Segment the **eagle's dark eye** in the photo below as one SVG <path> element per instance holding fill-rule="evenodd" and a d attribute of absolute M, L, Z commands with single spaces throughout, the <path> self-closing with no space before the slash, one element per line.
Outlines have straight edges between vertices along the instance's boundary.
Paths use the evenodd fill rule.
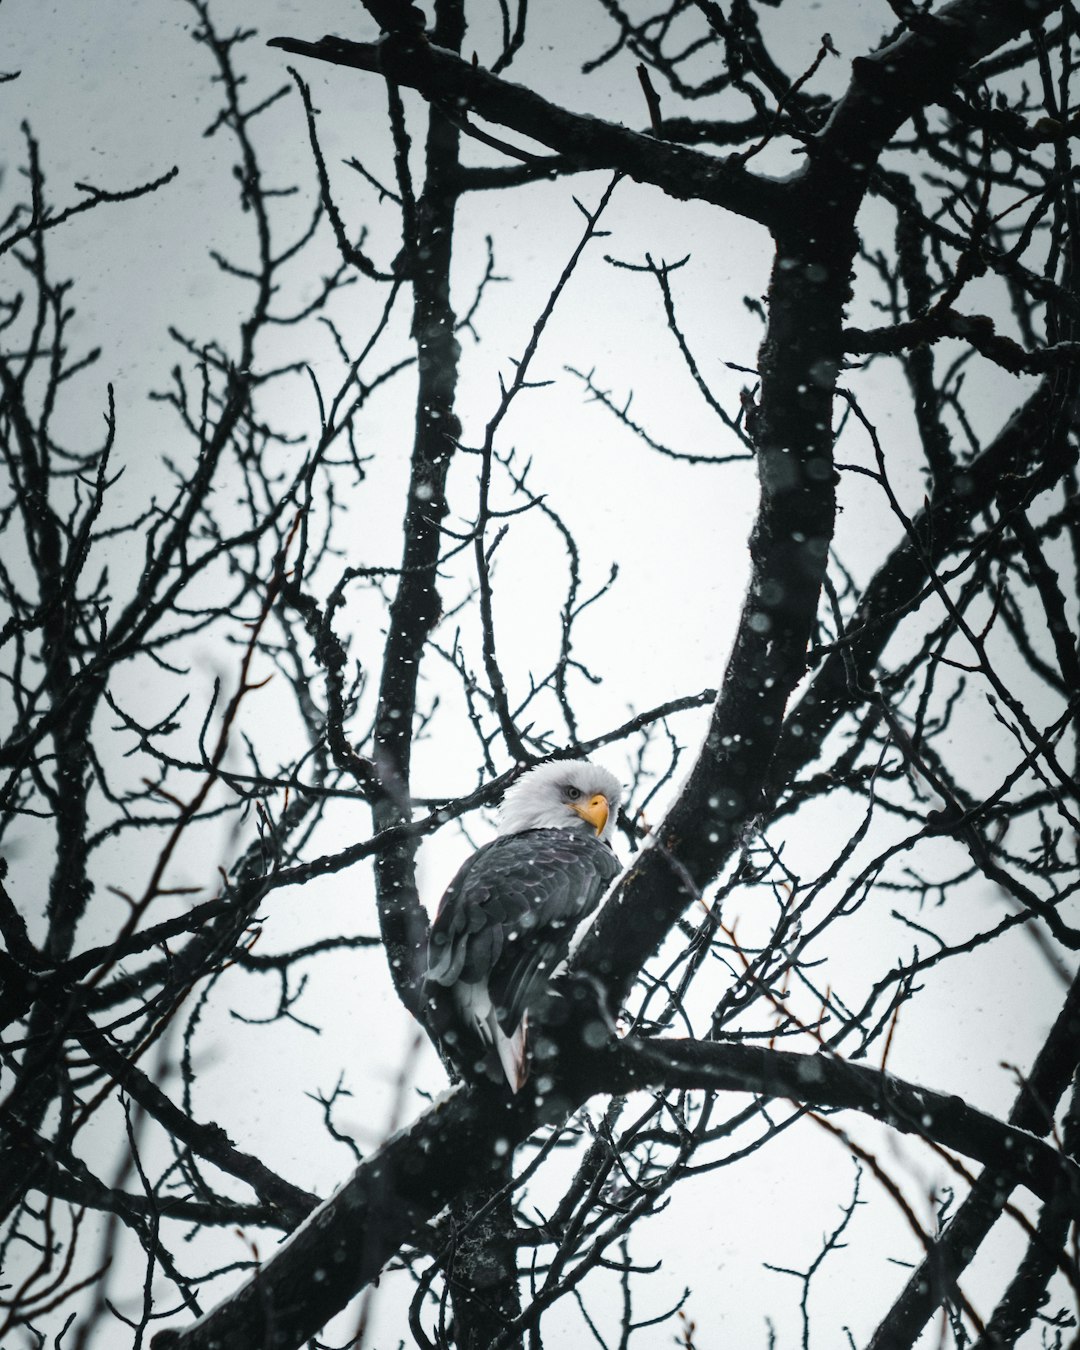
<path fill-rule="evenodd" d="M 566 798 L 571 801 L 575 801 L 579 799 L 582 794 L 580 789 L 571 785 L 567 785 L 564 790 Z"/>

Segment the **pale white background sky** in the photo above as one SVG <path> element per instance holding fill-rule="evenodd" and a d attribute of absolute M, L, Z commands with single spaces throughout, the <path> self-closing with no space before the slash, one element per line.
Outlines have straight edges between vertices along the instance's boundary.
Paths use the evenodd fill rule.
<path fill-rule="evenodd" d="M 628 183 L 619 187 L 605 223 L 612 237 L 592 247 L 541 349 L 533 377 L 556 379 L 556 388 L 522 398 L 500 441 L 535 459 L 535 478 L 573 527 L 585 557 L 584 590 L 600 585 L 614 559 L 622 569 L 615 591 L 581 626 L 581 656 L 605 675 L 604 685 L 581 696 L 583 735 L 596 734 L 634 709 L 718 683 L 745 582 L 746 538 L 755 498 L 751 466 L 672 467 L 619 430 L 562 368 L 592 369 L 618 400 L 634 390 L 633 415 L 674 449 L 722 454 L 736 450 L 678 365 L 653 281 L 611 269 L 602 258 L 692 257 L 674 283 L 684 330 L 723 403 L 734 414 L 746 376 L 724 370 L 723 360 L 753 366 L 760 328 L 741 300 L 764 292 L 771 255 L 763 232 L 741 220 Z M 176 433 L 166 412 L 146 399 L 180 355 L 165 331 L 170 323 L 199 339 L 227 333 L 241 292 L 206 257 L 211 246 L 242 260 L 251 223 L 236 208 L 231 145 L 201 134 L 217 113 L 206 53 L 191 41 L 192 14 L 182 0 L 41 3 L 8 0 L 0 10 L 5 66 L 23 74 L 0 90 L 5 201 L 17 193 L 21 118 L 32 124 L 55 203 L 73 199 L 77 180 L 117 190 L 178 164 L 179 180 L 148 200 L 92 212 L 51 239 L 59 272 L 77 276 L 78 338 L 104 347 L 97 388 L 84 384 L 88 408 L 100 408 L 105 379 L 116 382 L 120 417 L 117 459 L 128 467 L 115 509 L 127 515 L 153 490 Z M 318 1107 L 301 1094 L 330 1088 L 344 1065 L 355 1096 L 338 1117 L 365 1149 L 381 1137 L 392 1108 L 398 1065 L 413 1036 L 375 953 L 340 958 L 337 980 L 310 990 L 299 1012 L 326 1028 L 319 1038 L 298 1027 L 249 1028 L 228 1017 L 229 1009 L 265 1016 L 271 990 L 239 973 L 218 985 L 202 1046 L 199 1112 L 297 1183 L 326 1193 L 349 1173 L 349 1155 L 322 1136 Z M 848 1192 L 851 1163 L 837 1144 L 799 1131 L 729 1183 L 721 1170 L 648 1224 L 635 1256 L 665 1263 L 644 1296 L 640 1316 L 657 1312 L 691 1284 L 701 1350 L 766 1344 L 764 1319 L 771 1316 L 789 1346 L 797 1324 L 795 1283 L 761 1265 L 806 1266 Z M 460 209 L 459 306 L 483 270 L 483 235 L 494 235 L 497 266 L 513 283 L 492 289 L 478 320 L 483 345 L 466 337 L 460 401 L 466 441 L 477 442 L 498 398 L 497 373 L 509 369 L 581 229 L 571 193 L 593 203 L 606 180 L 592 174 L 561 184 L 468 199 Z M 999 1110 L 1012 1098 L 1013 1078 L 998 1062 L 1026 1063 L 1060 996 L 1031 948 L 1019 938 L 986 963 L 978 990 L 936 975 L 892 1051 L 895 1071 Z M 371 226 L 370 251 L 387 263 L 396 249 L 393 211 L 381 213 L 339 163 L 353 153 L 388 181 L 392 162 L 379 81 L 355 72 L 298 62 L 320 108 L 323 144 L 343 200 Z M 611 36 L 602 20 L 579 2 L 536 7 L 542 38 L 515 74 L 573 107 L 639 125 L 645 116 L 628 54 L 586 81 L 565 55 L 594 56 Z M 502 551 L 498 624 L 507 672 L 517 688 L 554 651 L 564 563 L 539 524 L 518 522 Z M 406 379 L 378 400 L 364 436 L 375 458 L 349 527 L 357 564 L 396 563 L 412 391 Z M 850 1250 L 833 1258 L 849 1272 L 819 1307 L 823 1345 L 836 1345 L 845 1324 L 862 1340 L 883 1287 L 904 1277 L 889 1258 L 915 1259 L 903 1222 L 874 1194 L 873 1217 L 857 1217 Z M 368 877 L 360 873 L 275 897 L 263 941 L 284 950 L 342 927 L 374 932 Z M 888 5 L 787 5 L 781 17 L 793 71 L 807 66 L 827 26 L 843 58 L 825 63 L 816 88 L 839 87 L 852 56 L 872 45 L 891 20 Z M 214 12 L 222 29 L 252 22 L 263 34 L 371 36 L 370 23 L 354 3 L 220 0 Z M 864 480 L 844 478 L 839 553 L 857 577 L 866 577 L 896 532 Z M 419 749 L 417 790 L 447 796 L 472 785 L 477 758 L 459 717 Z M 850 951 L 835 956 L 858 995 L 905 949 L 883 909 L 867 909 L 850 926 Z M 279 180 L 314 188 L 299 101 L 291 96 L 265 125 L 264 163 Z M 907 418 L 884 377 L 874 389 L 870 410 L 885 432 L 894 479 L 911 506 L 924 488 Z M 468 845 L 449 833 L 424 849 L 420 876 L 432 906 Z M 850 805 L 838 803 L 790 838 L 791 856 L 812 871 L 820 838 L 850 826 Z M 919 1178 L 937 1171 L 923 1155 L 860 1122 L 857 1137 L 893 1160 L 917 1196 Z M 253 41 L 243 54 L 253 98 L 287 80 L 285 56 Z M 390 1350 L 404 1330 L 399 1288 L 388 1280 L 374 1344 Z M 990 430 L 1016 401 L 1016 385 L 1000 375 L 986 384 L 982 430 Z M 279 415 L 299 429 L 316 423 L 310 389 L 298 378 Z M 474 511 L 473 462 L 462 460 L 451 483 L 455 513 L 464 520 Z M 339 811 L 320 844 L 327 851 L 367 832 L 368 820 Z M 376 639 L 363 603 L 344 611 L 360 650 Z M 992 1301 L 996 1271 L 988 1259 L 968 1290 L 978 1307 Z M 354 333 L 371 327 L 374 299 L 358 287 Z M 336 363 L 329 347 L 310 356 L 317 376 L 333 381 Z M 437 1090 L 442 1071 L 424 1048 L 418 1081 Z M 198 653 L 194 678 L 208 688 L 218 656 Z M 586 1343 L 582 1326 L 568 1306 L 565 1345 Z M 245 1255 L 239 1237 L 220 1236 L 221 1261 Z M 117 851 L 111 865 L 137 876 L 143 860 Z M 197 884 L 213 885 L 213 864 L 189 862 Z M 640 1336 L 642 1346 L 670 1344 L 666 1327 Z M 678 724 L 692 749 L 702 718 Z M 154 707 L 154 687 L 130 692 Z M 323 269 L 335 265 L 325 236 Z"/>

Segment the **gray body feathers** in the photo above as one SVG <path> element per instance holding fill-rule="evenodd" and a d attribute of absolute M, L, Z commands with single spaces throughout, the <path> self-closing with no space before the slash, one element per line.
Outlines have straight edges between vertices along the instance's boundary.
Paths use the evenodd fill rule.
<path fill-rule="evenodd" d="M 556 966 L 565 958 L 576 926 L 594 910 L 620 867 L 607 842 L 565 829 L 543 828 L 505 835 L 480 848 L 460 869 L 444 895 L 431 932 L 426 989 L 434 1027 L 451 1059 L 467 1077 L 507 1078 L 515 1092 L 526 1080 L 524 1045 L 528 1008 L 542 995 Z"/>

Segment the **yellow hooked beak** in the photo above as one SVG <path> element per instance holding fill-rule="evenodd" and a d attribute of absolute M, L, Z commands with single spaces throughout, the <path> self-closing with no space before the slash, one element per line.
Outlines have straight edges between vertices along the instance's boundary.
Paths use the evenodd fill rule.
<path fill-rule="evenodd" d="M 572 804 L 572 810 L 593 826 L 598 837 L 602 833 L 607 823 L 610 809 L 607 798 L 602 794 L 596 794 L 586 803 Z"/>

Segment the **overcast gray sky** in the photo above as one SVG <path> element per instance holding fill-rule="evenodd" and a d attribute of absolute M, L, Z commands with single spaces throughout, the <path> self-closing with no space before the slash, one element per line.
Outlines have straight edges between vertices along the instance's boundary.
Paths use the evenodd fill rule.
<path fill-rule="evenodd" d="M 722 363 L 753 366 L 761 326 L 742 301 L 765 291 L 771 257 L 764 231 L 722 213 L 625 182 L 604 221 L 612 236 L 591 248 L 545 339 L 533 375 L 558 384 L 519 401 L 500 442 L 535 460 L 536 483 L 565 514 L 585 552 L 585 590 L 599 586 L 616 559 L 622 571 L 613 593 L 581 626 L 581 656 L 605 675 L 601 688 L 581 691 L 585 736 L 617 723 L 627 711 L 719 683 L 747 575 L 746 537 L 756 497 L 752 466 L 675 467 L 618 429 L 563 367 L 589 371 L 664 442 L 683 452 L 727 454 L 737 450 L 680 368 L 652 279 L 615 270 L 603 259 L 691 258 L 674 283 L 683 327 L 716 392 L 733 415 L 748 378 Z M 176 432 L 166 411 L 146 399 L 180 355 L 166 333 L 170 323 L 199 339 L 230 333 L 240 292 L 208 260 L 210 247 L 242 260 L 251 223 L 237 208 L 231 145 L 202 135 L 218 108 L 206 53 L 191 40 L 191 13 L 183 2 L 7 0 L 0 11 L 5 67 L 22 75 L 0 89 L 5 128 L 2 189 L 8 206 L 19 190 L 20 120 L 31 123 L 56 205 L 76 199 L 79 180 L 118 190 L 178 165 L 178 180 L 149 199 L 91 212 L 49 240 L 60 269 L 76 276 L 77 337 L 105 348 L 97 379 L 84 382 L 85 416 L 98 417 L 106 379 L 118 385 L 119 459 L 128 471 L 114 508 L 122 515 L 153 492 Z M 340 1118 L 368 1148 L 389 1120 L 399 1062 L 413 1035 L 376 954 L 340 960 L 340 983 L 309 991 L 304 1011 L 328 1033 L 240 1026 L 228 1010 L 265 1015 L 265 992 L 237 971 L 214 994 L 215 1032 L 203 1042 L 199 1110 L 299 1184 L 327 1193 L 349 1173 L 349 1154 L 323 1141 L 318 1107 L 300 1094 L 331 1087 L 344 1061 L 356 1096 Z M 793 1134 L 727 1187 L 723 1170 L 648 1225 L 653 1248 L 640 1257 L 666 1261 L 650 1292 L 656 1313 L 691 1283 L 703 1350 L 764 1344 L 763 1315 L 789 1330 L 797 1324 L 791 1285 L 761 1262 L 800 1267 L 813 1257 L 832 1200 L 846 1197 L 852 1165 L 839 1146 Z M 513 283 L 492 288 L 478 319 L 481 346 L 466 336 L 461 395 L 465 442 L 477 442 L 498 398 L 497 376 L 519 352 L 582 227 L 572 193 L 595 202 L 607 179 L 594 175 L 463 203 L 457 268 L 459 302 L 483 272 L 485 234 L 494 235 L 497 266 Z M 999 1110 L 1016 1086 L 1001 1061 L 1022 1063 L 1057 998 L 1034 951 L 1020 935 L 988 961 L 993 978 L 978 992 L 937 977 L 897 1037 L 891 1068 Z M 393 174 L 380 82 L 363 74 L 305 63 L 335 184 L 371 227 L 370 248 L 386 263 L 396 250 L 393 220 L 339 163 L 353 153 L 384 180 Z M 516 74 L 577 108 L 639 125 L 645 118 L 629 55 L 587 81 L 565 57 L 567 31 L 580 58 L 601 50 L 606 30 L 600 14 L 569 0 L 536 8 L 535 21 L 551 28 Z M 541 523 L 522 520 L 502 550 L 497 624 L 507 672 L 521 690 L 540 646 L 553 646 L 565 567 Z M 355 563 L 396 564 L 412 392 L 405 382 L 378 403 L 367 434 L 376 461 L 355 513 Z M 782 15 L 795 69 L 808 65 L 827 26 L 843 56 L 823 67 L 821 88 L 846 78 L 849 61 L 892 22 L 888 4 L 788 5 Z M 280 950 L 340 929 L 342 911 L 374 932 L 368 876 L 350 874 L 275 900 L 265 942 Z M 221 0 L 214 9 L 221 28 L 254 22 L 264 36 L 372 35 L 357 4 Z M 831 1335 L 881 1303 L 862 1298 L 890 1275 L 886 1254 L 912 1255 L 901 1217 L 878 1203 L 879 1238 L 835 1259 L 852 1263 L 845 1306 L 818 1310 Z M 865 577 L 896 532 L 877 493 L 848 476 L 836 547 L 856 576 Z M 459 722 L 418 748 L 416 789 L 436 795 L 468 788 L 477 769 L 467 725 Z M 311 201 L 314 183 L 299 100 L 291 96 L 268 123 L 262 152 L 277 179 L 300 183 Z M 872 410 L 889 437 L 890 470 L 907 504 L 918 504 L 924 486 L 902 402 L 883 376 Z M 850 983 L 864 989 L 894 957 L 896 931 L 870 912 L 850 923 Z M 449 831 L 424 850 L 421 873 L 431 907 L 469 845 Z M 861 1121 L 856 1132 L 917 1186 L 936 1169 L 928 1158 Z M 288 80 L 285 56 L 254 41 L 243 54 L 253 98 Z M 380 1298 L 379 1347 L 394 1347 L 409 1288 L 390 1280 Z M 840 805 L 791 838 L 791 856 L 812 865 L 819 833 L 845 828 Z M 990 379 L 980 413 L 989 429 L 1017 399 L 1014 385 Z M 473 465 L 463 458 L 451 486 L 459 520 L 474 511 Z M 316 425 L 310 392 L 299 378 L 282 415 L 297 427 Z M 326 851 L 366 832 L 369 823 L 339 812 L 321 844 Z M 436 1091 L 443 1078 L 432 1053 L 421 1051 L 417 1081 Z M 368 291 L 358 287 L 354 332 L 366 331 L 374 314 Z M 319 377 L 336 376 L 329 345 L 310 356 Z M 221 1260 L 244 1255 L 239 1238 L 220 1236 Z M 346 611 L 362 644 L 366 614 L 360 601 Z M 738 1300 L 718 1297 L 715 1283 L 752 1290 Z M 702 718 L 679 723 L 692 752 Z M 208 688 L 215 659 L 208 652 L 197 676 Z M 995 1283 L 992 1257 L 979 1274 L 984 1291 Z M 767 916 L 744 915 L 746 934 Z M 322 268 L 335 264 L 327 235 Z"/>

